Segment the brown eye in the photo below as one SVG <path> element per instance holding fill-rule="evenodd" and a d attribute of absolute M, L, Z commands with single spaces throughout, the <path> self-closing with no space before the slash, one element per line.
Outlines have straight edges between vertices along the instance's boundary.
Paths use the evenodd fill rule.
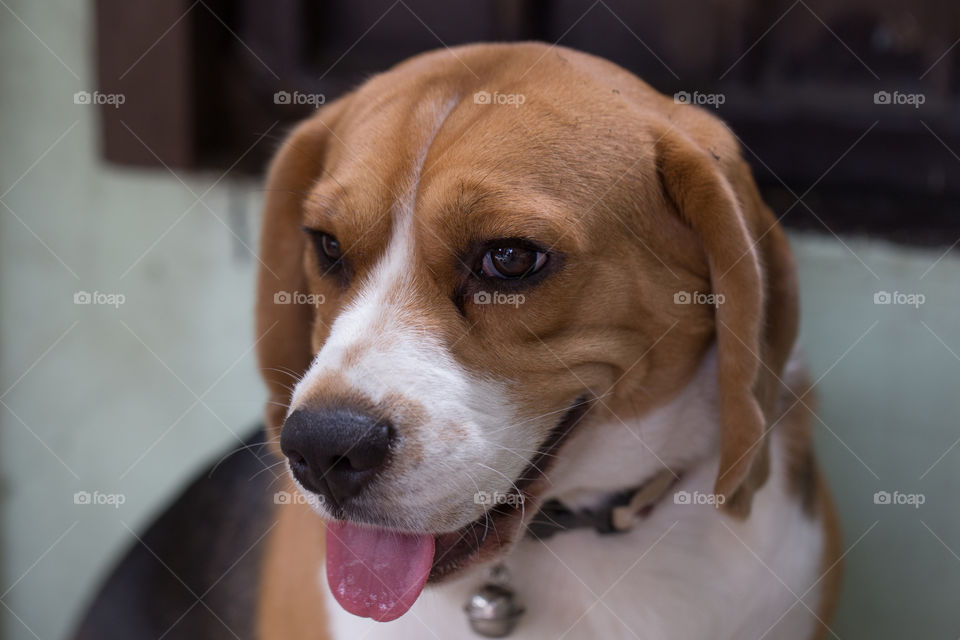
<path fill-rule="evenodd" d="M 341 249 L 339 241 L 333 236 L 323 233 L 320 238 L 319 244 L 322 251 L 329 260 L 335 262 L 341 258 Z"/>
<path fill-rule="evenodd" d="M 314 229 L 303 227 L 303 231 L 308 235 L 312 243 L 314 251 L 322 271 L 324 274 L 339 270 L 342 264 L 342 251 L 340 243 L 333 235 Z"/>
<path fill-rule="evenodd" d="M 547 260 L 547 254 L 530 248 L 518 246 L 502 246 L 487 251 L 482 258 L 481 271 L 484 276 L 503 279 L 520 279 L 537 272 L 544 266 Z"/>

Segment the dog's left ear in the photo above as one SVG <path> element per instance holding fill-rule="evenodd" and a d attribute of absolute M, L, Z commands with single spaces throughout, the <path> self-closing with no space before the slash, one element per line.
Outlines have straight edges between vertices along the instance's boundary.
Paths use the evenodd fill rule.
<path fill-rule="evenodd" d="M 304 202 L 313 184 L 322 174 L 331 128 L 342 110 L 343 99 L 324 107 L 314 116 L 297 126 L 284 142 L 272 161 L 267 179 L 259 256 L 260 266 L 257 284 L 256 315 L 257 353 L 262 376 L 268 388 L 268 399 L 265 415 L 268 437 L 272 440 L 279 435 L 293 387 L 309 366 L 312 358 L 311 335 L 314 321 L 312 305 L 290 304 L 292 293 L 308 291 L 304 265 L 305 236 L 301 228 Z"/>
<path fill-rule="evenodd" d="M 784 233 L 761 199 L 748 165 L 744 162 L 730 133 L 722 130 L 722 143 L 713 136 L 710 148 L 672 128 L 661 134 L 656 144 L 657 165 L 666 194 L 684 222 L 698 234 L 708 259 L 712 292 L 720 303 L 715 306 L 715 326 L 717 347 L 721 456 L 714 492 L 725 497 L 724 509 L 741 516 L 748 515 L 753 494 L 766 480 L 769 470 L 769 449 L 766 436 L 777 418 L 777 404 L 783 370 L 792 350 L 797 330 L 796 268 Z"/>

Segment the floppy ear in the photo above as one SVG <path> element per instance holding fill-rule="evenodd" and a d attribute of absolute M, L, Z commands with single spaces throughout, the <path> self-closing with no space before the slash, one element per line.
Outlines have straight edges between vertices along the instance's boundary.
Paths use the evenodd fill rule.
<path fill-rule="evenodd" d="M 260 243 L 260 266 L 257 283 L 256 316 L 257 353 L 261 373 L 269 391 L 265 414 L 268 437 L 273 438 L 279 435 L 293 387 L 307 369 L 312 359 L 311 342 L 313 306 L 298 304 L 281 304 L 278 295 L 284 292 L 307 291 L 304 258 L 305 238 L 301 228 L 303 204 L 313 183 L 320 177 L 327 147 L 329 129 L 342 101 L 324 108 L 316 115 L 299 125 L 284 142 L 272 162 L 268 173 Z"/>
<path fill-rule="evenodd" d="M 749 169 L 725 131 L 726 144 L 712 145 L 709 152 L 679 131 L 670 130 L 656 141 L 657 165 L 667 194 L 682 218 L 698 235 L 707 254 L 712 292 L 722 302 L 714 307 L 719 381 L 720 464 L 714 491 L 725 498 L 724 507 L 741 517 L 748 514 L 753 493 L 765 482 L 770 466 L 766 434 L 777 419 L 777 405 L 782 373 L 796 337 L 797 323 L 795 267 L 784 233 L 761 199 Z"/>

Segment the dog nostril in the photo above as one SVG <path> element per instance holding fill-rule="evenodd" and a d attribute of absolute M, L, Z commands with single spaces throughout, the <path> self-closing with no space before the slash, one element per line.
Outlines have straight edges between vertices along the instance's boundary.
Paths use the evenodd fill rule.
<path fill-rule="evenodd" d="M 294 453 L 288 454 L 289 463 L 294 472 L 302 472 L 306 471 L 308 466 L 305 458 L 298 453 Z"/>
<path fill-rule="evenodd" d="M 338 456 L 332 460 L 329 466 L 330 470 L 345 472 L 357 470 L 346 456 Z"/>

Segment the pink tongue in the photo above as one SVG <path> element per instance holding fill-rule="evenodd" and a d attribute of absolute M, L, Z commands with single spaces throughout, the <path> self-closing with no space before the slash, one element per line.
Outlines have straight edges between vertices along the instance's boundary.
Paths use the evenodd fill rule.
<path fill-rule="evenodd" d="M 330 522 L 327 527 L 326 544 L 326 571 L 330 588 L 335 598 L 345 610 L 357 616 L 368 617 L 381 622 L 391 621 L 406 613 L 419 596 L 429 575 L 434 555 L 434 537 L 430 535 L 412 535 L 357 526 L 346 522 Z"/>

